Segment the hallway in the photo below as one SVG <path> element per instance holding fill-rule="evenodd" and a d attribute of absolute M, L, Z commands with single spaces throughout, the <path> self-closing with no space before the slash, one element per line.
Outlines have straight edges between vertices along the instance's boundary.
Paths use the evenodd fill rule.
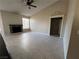
<path fill-rule="evenodd" d="M 63 49 L 64 51 L 63 46 L 63 40 L 57 37 L 54 37 L 39 33 L 35 32 L 27 32 L 29 33 L 24 33 L 12 34 L 6 37 L 6 42 L 8 50 L 12 57 L 12 59 L 64 59 L 64 53 Z"/>

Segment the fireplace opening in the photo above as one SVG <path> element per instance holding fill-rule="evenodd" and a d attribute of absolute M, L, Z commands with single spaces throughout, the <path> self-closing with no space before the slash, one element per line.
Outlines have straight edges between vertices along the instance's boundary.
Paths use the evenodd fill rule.
<path fill-rule="evenodd" d="M 16 33 L 24 31 L 23 30 L 23 28 L 21 24 L 11 24 L 9 25 L 10 31 L 10 33 Z"/>

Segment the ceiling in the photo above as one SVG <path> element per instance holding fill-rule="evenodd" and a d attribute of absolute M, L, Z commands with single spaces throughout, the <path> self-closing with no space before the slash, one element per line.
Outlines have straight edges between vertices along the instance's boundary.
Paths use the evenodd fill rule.
<path fill-rule="evenodd" d="M 38 7 L 36 8 L 27 9 L 29 8 L 26 6 L 25 7 L 22 1 L 23 0 L 0 0 L 0 10 L 2 10 L 12 12 L 20 13 L 21 15 L 30 16 L 31 16 L 36 13 L 50 5 L 56 2 L 57 1 L 59 0 L 35 0 L 34 6 L 35 5 Z"/>

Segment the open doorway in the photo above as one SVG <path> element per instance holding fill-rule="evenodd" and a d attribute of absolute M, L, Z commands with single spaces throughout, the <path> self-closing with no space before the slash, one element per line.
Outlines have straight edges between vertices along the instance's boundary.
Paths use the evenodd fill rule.
<path fill-rule="evenodd" d="M 50 29 L 50 35 L 60 37 L 61 27 L 62 21 L 62 17 L 53 17 L 55 18 L 51 18 Z"/>

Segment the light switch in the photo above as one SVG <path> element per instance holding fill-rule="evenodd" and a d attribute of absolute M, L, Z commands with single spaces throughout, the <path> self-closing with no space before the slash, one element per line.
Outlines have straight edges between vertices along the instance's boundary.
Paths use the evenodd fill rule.
<path fill-rule="evenodd" d="M 0 27 L 0 31 L 1 33 L 1 29 Z"/>
<path fill-rule="evenodd" d="M 79 29 L 77 32 L 78 36 L 79 34 Z"/>

